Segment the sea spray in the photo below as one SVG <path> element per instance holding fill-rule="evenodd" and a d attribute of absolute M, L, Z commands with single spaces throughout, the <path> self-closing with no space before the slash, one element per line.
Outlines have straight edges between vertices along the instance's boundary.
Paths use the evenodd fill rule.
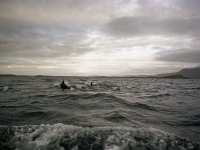
<path fill-rule="evenodd" d="M 95 127 L 91 128 L 66 125 L 59 123 L 58 124 L 48 125 L 37 125 L 15 126 L 10 127 L 6 126 L 1 126 L 0 129 L 1 136 L 0 145 L 0 149 L 13 149 L 27 150 L 32 149 L 37 150 L 42 149 L 46 150 L 51 149 L 62 149 L 69 150 L 67 149 L 90 150 L 115 150 L 120 149 L 120 150 L 143 149 L 161 150 L 174 149 L 184 149 L 193 150 L 200 149 L 199 145 L 185 139 L 154 128 L 141 128 L 119 127 Z"/>

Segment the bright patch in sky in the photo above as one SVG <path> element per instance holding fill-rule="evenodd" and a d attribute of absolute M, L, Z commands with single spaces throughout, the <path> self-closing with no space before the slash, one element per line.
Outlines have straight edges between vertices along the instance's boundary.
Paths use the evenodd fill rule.
<path fill-rule="evenodd" d="M 28 0 L 18 0 L 12 1 L 2 0 L 0 3 L 0 73 L 9 74 L 23 74 L 34 75 L 38 74 L 49 75 L 113 75 L 128 75 L 151 74 L 164 73 L 176 71 L 185 67 L 194 67 L 200 65 L 200 15 L 200 0 L 170 0 L 166 1 L 160 0 L 81 0 Z"/>

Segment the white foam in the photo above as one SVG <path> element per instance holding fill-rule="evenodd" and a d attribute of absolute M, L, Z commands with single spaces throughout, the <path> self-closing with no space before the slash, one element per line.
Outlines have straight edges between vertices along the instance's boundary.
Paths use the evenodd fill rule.
<path fill-rule="evenodd" d="M 85 140 L 82 144 L 86 142 L 87 144 L 91 142 L 87 136 L 91 137 L 96 140 L 97 143 L 102 144 L 99 140 L 103 137 L 106 137 L 103 147 L 107 150 L 120 150 L 137 149 L 139 145 L 145 148 L 146 145 L 148 145 L 154 149 L 167 149 L 167 147 L 174 147 L 174 148 L 182 146 L 186 149 L 189 147 L 193 147 L 193 144 L 188 142 L 190 144 L 177 145 L 180 139 L 173 135 L 157 129 L 151 128 L 140 128 L 118 127 L 102 127 L 86 128 L 68 125 L 64 125 L 60 123 L 52 125 L 48 125 L 30 126 L 17 127 L 16 134 L 16 139 L 20 140 L 16 142 L 19 149 L 42 149 L 46 150 L 49 146 L 53 146 L 54 149 L 62 150 L 64 148 L 60 144 L 61 139 L 63 138 L 67 139 L 63 142 L 66 144 L 70 144 L 68 142 L 79 141 L 78 138 Z M 77 142 L 75 146 L 71 147 L 71 149 L 77 150 L 80 143 Z M 188 145 L 187 148 L 183 146 Z M 23 130 L 28 129 L 29 130 Z"/>
<path fill-rule="evenodd" d="M 120 87 L 113 87 L 113 90 L 120 90 Z"/>
<path fill-rule="evenodd" d="M 117 145 L 113 145 L 111 146 L 106 146 L 105 150 L 120 150 L 120 147 L 116 146 Z"/>
<path fill-rule="evenodd" d="M 78 89 L 80 89 L 87 88 L 85 86 L 81 85 L 77 84 L 79 85 L 76 85 L 77 90 Z"/>
<path fill-rule="evenodd" d="M 60 85 L 60 83 L 59 82 L 55 82 L 53 85 L 53 87 L 59 87 Z"/>
<path fill-rule="evenodd" d="M 4 86 L 3 89 L 3 91 L 5 91 L 9 90 L 9 86 Z"/>

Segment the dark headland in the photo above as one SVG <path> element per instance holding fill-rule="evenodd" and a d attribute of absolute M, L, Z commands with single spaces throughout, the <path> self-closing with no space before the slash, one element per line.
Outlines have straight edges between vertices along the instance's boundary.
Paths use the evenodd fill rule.
<path fill-rule="evenodd" d="M 177 78 L 184 79 L 182 78 L 188 79 L 186 78 L 193 79 L 200 79 L 200 68 L 184 68 L 177 72 L 164 74 L 159 74 L 154 77 L 161 78 Z"/>

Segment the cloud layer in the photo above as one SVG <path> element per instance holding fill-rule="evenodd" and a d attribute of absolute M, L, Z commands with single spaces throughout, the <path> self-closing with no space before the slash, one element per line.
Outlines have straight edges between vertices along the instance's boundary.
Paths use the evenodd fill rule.
<path fill-rule="evenodd" d="M 128 36 L 151 36 L 155 35 L 162 36 L 199 36 L 200 34 L 200 19 L 198 18 L 150 18 L 146 16 L 147 17 L 129 17 L 125 16 L 125 17 L 118 18 L 110 21 L 106 26 L 105 28 L 105 32 L 115 36 L 119 36 L 119 37 L 123 36 L 127 37 Z"/>
<path fill-rule="evenodd" d="M 200 50 L 191 50 L 185 49 L 187 50 L 181 49 L 177 50 L 171 51 L 161 51 L 159 52 L 157 57 L 155 58 L 158 60 L 170 62 L 175 62 L 192 63 L 200 63 Z"/>
<path fill-rule="evenodd" d="M 57 75 L 97 75 L 130 74 L 156 74 L 164 71 L 166 72 L 176 70 L 182 67 L 192 67 L 200 64 L 199 60 L 200 32 L 200 0 L 170 0 L 166 1 L 158 0 L 95 0 L 41 0 L 17 0 L 13 1 L 1 0 L 0 3 L 0 73 L 31 74 L 42 74 L 55 75 L 55 68 Z M 150 63 L 153 68 L 148 68 Z"/>

